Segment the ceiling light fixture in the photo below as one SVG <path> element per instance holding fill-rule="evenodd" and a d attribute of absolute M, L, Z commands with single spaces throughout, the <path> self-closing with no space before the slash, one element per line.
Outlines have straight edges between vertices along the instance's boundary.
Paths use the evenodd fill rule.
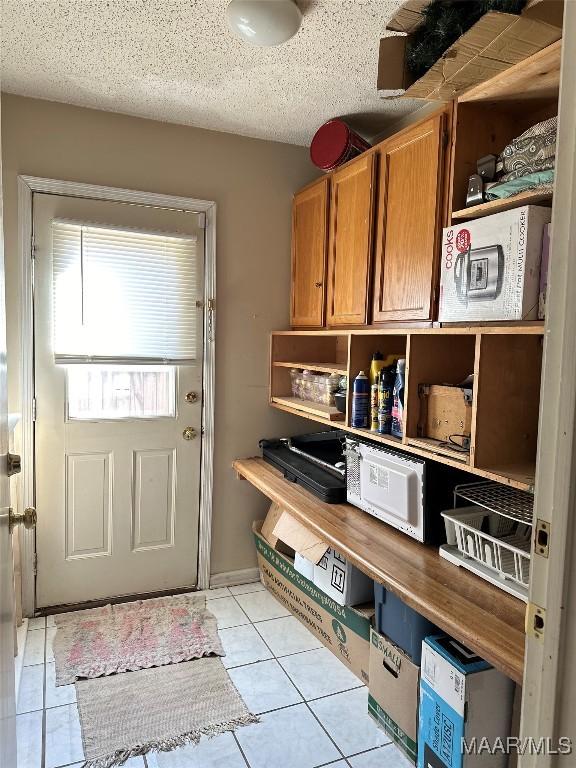
<path fill-rule="evenodd" d="M 300 27 L 302 16 L 301 11 L 293 0 L 231 0 L 227 6 L 226 13 L 229 26 L 234 35 L 254 45 L 263 47 L 276 46 L 285 42 L 296 34 Z"/>

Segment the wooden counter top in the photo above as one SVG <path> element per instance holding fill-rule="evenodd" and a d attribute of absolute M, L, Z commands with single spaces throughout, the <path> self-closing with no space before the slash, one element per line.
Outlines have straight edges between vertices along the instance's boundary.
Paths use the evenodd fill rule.
<path fill-rule="evenodd" d="M 365 573 L 395 593 L 417 611 L 491 663 L 518 683 L 522 682 L 524 662 L 524 626 L 525 604 L 465 570 L 451 564 L 440 557 L 436 548 L 421 544 L 350 504 L 327 504 L 300 487 L 284 479 L 280 472 L 259 458 L 235 460 L 233 466 L 239 476 L 247 480 L 270 499 L 280 505 L 312 531 L 320 536 Z"/>

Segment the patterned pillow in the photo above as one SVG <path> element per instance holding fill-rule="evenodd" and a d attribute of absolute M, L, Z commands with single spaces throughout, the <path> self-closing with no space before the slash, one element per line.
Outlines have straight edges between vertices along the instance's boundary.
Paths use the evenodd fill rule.
<path fill-rule="evenodd" d="M 536 124 L 514 139 L 506 146 L 498 158 L 497 165 L 498 181 L 503 182 L 512 180 L 527 174 L 554 168 L 555 164 L 557 125 L 557 116 Z"/>

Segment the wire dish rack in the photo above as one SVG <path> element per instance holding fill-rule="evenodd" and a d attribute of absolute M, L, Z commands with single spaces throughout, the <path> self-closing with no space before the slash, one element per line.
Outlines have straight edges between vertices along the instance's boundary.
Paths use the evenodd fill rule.
<path fill-rule="evenodd" d="M 442 512 L 446 527 L 447 543 L 440 548 L 440 555 L 454 564 L 464 567 L 497 586 L 527 602 L 530 572 L 530 558 L 533 512 L 533 498 L 531 494 L 492 482 L 482 482 L 457 486 L 454 491 L 454 510 Z M 471 506 L 460 507 L 461 500 L 472 502 Z"/>

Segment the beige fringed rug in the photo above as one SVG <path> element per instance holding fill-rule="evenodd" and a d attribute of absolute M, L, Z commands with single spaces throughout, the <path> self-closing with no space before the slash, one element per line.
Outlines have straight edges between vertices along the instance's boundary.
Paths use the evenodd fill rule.
<path fill-rule="evenodd" d="M 193 594 L 156 598 L 56 615 L 55 622 L 57 629 L 54 645 L 56 668 L 56 682 L 58 686 L 72 683 L 81 678 L 91 678 L 187 661 L 212 654 L 224 655 L 214 615 L 207 609 L 205 596 Z"/>
<path fill-rule="evenodd" d="M 109 768 L 123 764 L 128 758 L 152 752 L 170 751 L 188 743 L 197 743 L 203 735 L 211 736 L 259 721 L 257 717 L 249 712 L 219 658 L 213 657 L 177 664 L 77 682 L 76 689 L 87 768 Z"/>

